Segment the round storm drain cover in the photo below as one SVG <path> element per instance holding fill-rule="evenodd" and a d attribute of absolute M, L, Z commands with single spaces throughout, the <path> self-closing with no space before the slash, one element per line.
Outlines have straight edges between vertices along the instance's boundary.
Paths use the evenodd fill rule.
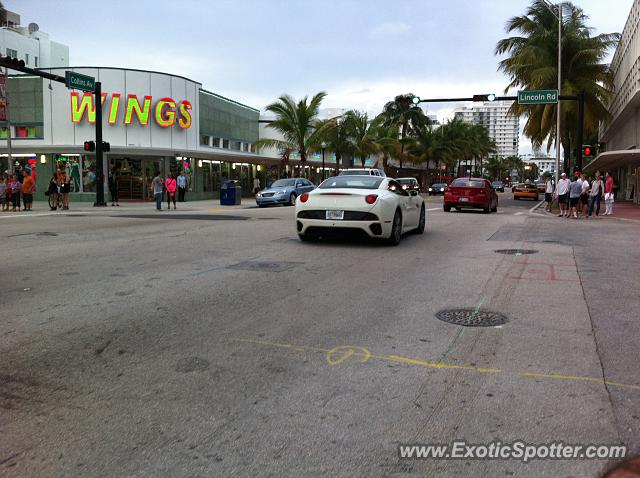
<path fill-rule="evenodd" d="M 457 325 L 472 327 L 485 327 L 496 326 L 504 324 L 508 321 L 507 317 L 498 313 L 484 310 L 470 309 L 449 309 L 436 313 L 436 318 L 445 322 Z"/>
<path fill-rule="evenodd" d="M 58 233 L 53 232 L 49 232 L 45 231 L 46 232 L 40 232 L 35 235 L 39 236 L 58 236 Z"/>
<path fill-rule="evenodd" d="M 538 250 L 526 249 L 499 249 L 493 251 L 496 253 L 510 255 L 519 255 L 534 254 L 539 252 Z"/>

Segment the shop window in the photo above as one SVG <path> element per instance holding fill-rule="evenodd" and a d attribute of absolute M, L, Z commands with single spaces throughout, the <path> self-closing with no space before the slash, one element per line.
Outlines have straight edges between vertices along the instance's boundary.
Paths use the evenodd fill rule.
<path fill-rule="evenodd" d="M 212 143 L 213 147 L 220 148 L 221 142 L 221 138 L 215 137 L 213 137 L 213 141 Z"/>
<path fill-rule="evenodd" d="M 18 52 L 15 50 L 8 48 L 6 50 L 6 56 L 13 58 L 17 58 L 18 56 Z"/>
<path fill-rule="evenodd" d="M 36 55 L 34 58 L 35 66 L 35 68 L 38 68 L 38 58 Z"/>
<path fill-rule="evenodd" d="M 225 149 L 229 149 L 229 140 L 227 139 L 223 139 L 222 143 L 222 147 Z"/>
<path fill-rule="evenodd" d="M 200 140 L 200 144 L 202 145 L 209 146 L 210 136 L 206 135 L 201 135 Z"/>
<path fill-rule="evenodd" d="M 239 151 L 241 150 L 241 142 L 239 141 L 232 141 L 231 144 L 231 149 Z"/>
<path fill-rule="evenodd" d="M 204 192 L 210 192 L 213 186 L 211 166 L 212 166 L 210 161 L 202 161 L 202 166 L 203 191 Z"/>
<path fill-rule="evenodd" d="M 36 128 L 34 127 L 16 126 L 15 129 L 15 137 L 18 138 L 35 138 L 36 136 Z"/>

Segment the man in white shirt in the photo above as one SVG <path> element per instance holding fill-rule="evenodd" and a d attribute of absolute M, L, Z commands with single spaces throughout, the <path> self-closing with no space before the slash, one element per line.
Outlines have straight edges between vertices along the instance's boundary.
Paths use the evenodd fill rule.
<path fill-rule="evenodd" d="M 588 210 L 589 195 L 590 185 L 584 172 L 581 176 L 581 181 L 582 179 L 581 186 L 582 186 L 580 200 L 581 208 L 580 206 L 579 210 L 586 219 Z"/>
<path fill-rule="evenodd" d="M 558 199 L 560 209 L 560 213 L 557 217 L 569 216 L 569 211 L 568 207 L 569 199 L 569 187 L 570 183 L 567 177 L 566 173 L 562 173 L 561 178 L 556 186 L 555 195 Z"/>
<path fill-rule="evenodd" d="M 260 179 L 257 177 L 255 177 L 253 181 L 253 187 L 254 197 L 260 190 Z"/>
<path fill-rule="evenodd" d="M 546 206 L 546 210 L 550 212 L 551 212 L 551 208 L 552 204 L 554 187 L 553 182 L 551 176 L 547 176 L 546 178 L 545 187 L 545 200 L 547 204 Z"/>

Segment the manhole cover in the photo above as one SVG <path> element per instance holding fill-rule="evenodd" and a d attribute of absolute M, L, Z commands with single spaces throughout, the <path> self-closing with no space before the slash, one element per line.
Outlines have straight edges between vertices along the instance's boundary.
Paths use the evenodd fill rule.
<path fill-rule="evenodd" d="M 473 327 L 485 327 L 496 326 L 504 324 L 508 321 L 507 317 L 498 313 L 484 310 L 472 309 L 449 309 L 436 313 L 436 318 L 445 322 L 457 325 Z"/>
<path fill-rule="evenodd" d="M 228 266 L 227 269 L 253 271 L 276 272 L 282 272 L 291 269 L 302 263 L 296 262 L 271 262 L 249 261 L 244 261 L 239 263 Z"/>
<path fill-rule="evenodd" d="M 496 253 L 510 255 L 519 255 L 534 254 L 539 252 L 538 250 L 524 249 L 499 249 L 493 251 Z"/>

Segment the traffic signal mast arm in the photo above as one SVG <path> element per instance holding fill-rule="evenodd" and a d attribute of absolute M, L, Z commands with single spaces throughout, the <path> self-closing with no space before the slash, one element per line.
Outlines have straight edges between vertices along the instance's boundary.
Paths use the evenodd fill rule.
<path fill-rule="evenodd" d="M 477 101 L 488 101 L 488 98 L 481 98 L 491 96 L 489 95 L 474 95 L 474 97 L 456 98 L 442 98 L 420 99 L 416 103 L 426 103 L 449 102 Z M 499 101 L 503 100 L 508 101 L 514 101 L 519 98 L 516 96 L 496 96 L 493 101 Z M 560 95 L 559 98 L 561 100 L 578 100 L 578 96 L 572 95 Z"/>
<path fill-rule="evenodd" d="M 37 69 L 33 69 L 25 66 L 24 60 L 19 60 L 15 58 L 0 55 L 0 65 L 8 68 L 14 70 L 38 76 L 54 81 L 58 82 L 65 83 L 65 77 L 48 73 L 44 71 Z"/>

